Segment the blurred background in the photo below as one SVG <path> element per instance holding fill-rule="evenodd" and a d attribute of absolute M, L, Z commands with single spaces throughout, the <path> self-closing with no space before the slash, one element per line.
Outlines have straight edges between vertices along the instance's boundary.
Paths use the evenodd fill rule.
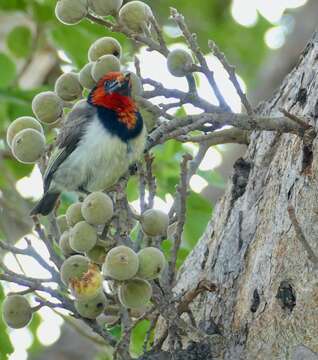
<path fill-rule="evenodd" d="M 143 76 L 162 82 L 166 87 L 186 89 L 185 79 L 172 77 L 167 71 L 165 59 L 160 55 L 138 48 L 123 36 L 111 33 L 106 29 L 84 21 L 75 26 L 66 26 L 58 22 L 54 15 L 55 0 L 0 0 L 0 239 L 19 245 L 23 236 L 31 233 L 32 225 L 27 214 L 33 202 L 42 196 L 42 181 L 37 167 L 21 164 L 14 160 L 5 142 L 6 127 L 16 118 L 23 115 L 32 115 L 31 102 L 34 95 L 39 92 L 52 89 L 56 79 L 62 72 L 77 71 L 87 62 L 87 51 L 92 42 L 103 36 L 115 36 L 123 45 L 126 67 L 133 70 L 132 60 L 135 54 L 139 56 Z M 243 87 L 254 105 L 270 96 L 296 62 L 317 24 L 318 0 L 159 0 L 147 0 L 163 27 L 166 40 L 172 48 L 185 46 L 178 30 L 169 18 L 169 7 L 175 7 L 184 15 L 192 32 L 198 33 L 198 39 L 226 99 L 234 112 L 241 112 L 240 102 L 222 67 L 208 51 L 207 41 L 212 38 L 226 54 L 231 63 L 236 65 L 237 73 Z M 41 309 L 27 329 L 15 330 L 7 329 L 0 318 L 0 359 L 20 360 L 31 359 L 108 359 L 107 351 L 85 327 L 76 325 L 63 314 L 59 315 L 48 309 Z M 200 167 L 198 174 L 191 177 L 191 191 L 188 201 L 188 213 L 183 242 L 178 262 L 181 263 L 197 242 L 213 212 L 213 206 L 222 193 L 231 174 L 234 161 L 244 153 L 245 146 L 227 145 L 210 148 Z M 189 144 L 183 145 L 174 141 L 170 141 L 156 148 L 155 172 L 158 183 L 158 195 L 155 200 L 155 207 L 168 211 L 173 201 L 173 195 L 179 179 L 179 165 L 182 154 L 186 151 L 196 154 L 197 146 Z M 147 322 L 134 329 L 132 349 L 136 355 L 140 354 L 143 336 L 147 328 Z M 29 259 L 20 257 L 19 261 L 29 276 L 37 276 L 45 270 Z M 212 102 L 216 102 L 204 78 L 197 76 L 199 95 Z M 138 210 L 138 179 L 132 178 L 129 183 L 128 192 L 129 199 Z M 13 255 L 0 253 L 8 267 L 19 272 L 19 265 Z M 0 307 L 5 293 L 18 290 L 18 286 L 2 284 L 0 288 Z M 61 212 L 76 199 L 74 194 L 63 194 Z M 198 110 L 185 106 L 177 112 L 191 114 Z M 34 239 L 38 249 L 46 257 L 46 251 L 40 241 Z M 46 129 L 48 140 L 53 139 L 54 131 Z M 168 239 L 163 245 L 166 252 L 172 243 Z M 114 335 L 119 329 L 112 329 Z M 157 104 L 164 99 L 156 99 Z"/>

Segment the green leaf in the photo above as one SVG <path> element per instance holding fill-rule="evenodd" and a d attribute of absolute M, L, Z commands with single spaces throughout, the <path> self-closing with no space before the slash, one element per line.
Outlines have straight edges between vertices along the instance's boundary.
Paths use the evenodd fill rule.
<path fill-rule="evenodd" d="M 55 19 L 55 14 L 54 10 L 56 2 L 56 0 L 47 0 L 43 1 L 31 1 L 30 4 L 30 11 L 34 19 L 38 22 L 42 23 L 46 23 L 54 19 Z"/>
<path fill-rule="evenodd" d="M 168 140 L 165 144 L 158 146 L 154 149 L 155 157 L 154 165 L 153 170 L 156 177 L 158 186 L 157 193 L 160 197 L 164 198 L 167 193 L 175 193 L 175 187 L 179 181 L 179 177 L 180 165 L 182 153 L 182 144 L 174 140 Z"/>
<path fill-rule="evenodd" d="M 197 174 L 205 179 L 209 184 L 221 189 L 224 189 L 225 187 L 225 181 L 221 174 L 219 172 L 210 170 L 206 171 L 199 170 L 198 169 Z"/>
<path fill-rule="evenodd" d="M 186 221 L 184 229 L 184 234 L 185 246 L 190 250 L 195 246 L 199 238 L 202 234 L 207 224 L 211 217 L 212 207 L 210 203 L 200 195 L 196 193 L 191 192 L 187 200 L 187 206 Z"/>
<path fill-rule="evenodd" d="M 25 10 L 27 2 L 26 0 L 0 0 L 0 9 L 5 10 L 11 11 L 14 10 Z"/>
<path fill-rule="evenodd" d="M 7 332 L 7 328 L 3 320 L 1 314 L 0 317 L 0 335 L 1 333 L 0 340 L 0 360 L 7 360 L 9 354 L 13 353 L 14 349 L 12 345 L 9 337 Z M 5 297 L 1 284 L 0 286 L 0 313 L 1 311 L 1 304 L 2 304 Z"/>
<path fill-rule="evenodd" d="M 134 327 L 134 328 L 131 335 L 130 350 L 133 356 L 140 356 L 143 352 L 143 345 L 146 334 L 149 328 L 150 324 L 149 320 L 144 320 L 140 322 Z"/>
<path fill-rule="evenodd" d="M 32 46 L 32 35 L 31 31 L 28 27 L 24 26 L 16 26 L 7 36 L 7 40 L 6 38 L 7 45 L 10 51 L 17 57 L 21 58 L 26 57 L 30 54 Z"/>
<path fill-rule="evenodd" d="M 22 164 L 17 161 L 18 160 L 12 159 L 6 159 L 4 160 L 3 160 L 5 168 L 12 173 L 17 180 L 29 175 L 31 173 L 34 166 L 35 165 Z"/>
<path fill-rule="evenodd" d="M 121 332 L 121 327 L 120 325 L 116 325 L 110 328 L 109 329 L 109 333 L 117 339 L 119 340 L 121 336 L 122 330 Z"/>
<path fill-rule="evenodd" d="M 1 68 L 0 75 L 0 89 L 4 89 L 6 88 L 12 83 L 16 76 L 16 67 L 13 61 L 12 61 L 10 57 L 3 53 L 0 53 L 0 70 Z"/>
<path fill-rule="evenodd" d="M 111 36 L 116 38 L 122 45 L 125 41 L 125 37 L 117 33 L 113 33 L 104 27 L 98 26 L 87 21 L 82 21 L 81 23 L 75 26 L 69 26 L 59 23 L 50 29 L 49 33 L 54 45 L 58 48 L 63 50 L 72 61 L 75 67 L 79 69 L 83 67 L 88 62 L 87 53 L 89 48 L 94 41 L 103 36 Z"/>
<path fill-rule="evenodd" d="M 138 180 L 136 176 L 132 176 L 134 177 L 130 177 L 130 178 L 127 185 L 127 197 L 129 202 L 133 201 L 137 199 L 138 199 L 139 191 L 138 192 L 139 188 Z"/>

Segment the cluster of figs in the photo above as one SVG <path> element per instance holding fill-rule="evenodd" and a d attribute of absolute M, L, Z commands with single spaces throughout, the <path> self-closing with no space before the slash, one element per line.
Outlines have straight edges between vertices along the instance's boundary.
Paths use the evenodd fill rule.
<path fill-rule="evenodd" d="M 138 253 L 128 246 L 115 244 L 112 240 L 100 239 L 104 228 L 110 222 L 114 215 L 113 202 L 109 195 L 102 192 L 92 192 L 83 201 L 71 204 L 65 214 L 58 217 L 57 221 L 61 234 L 59 245 L 60 250 L 65 259 L 60 269 L 61 280 L 68 288 L 73 298 L 76 311 L 84 318 L 95 319 L 102 314 L 107 314 L 108 306 L 114 316 L 114 307 L 120 304 L 128 309 L 139 310 L 145 309 L 152 299 L 152 286 L 150 281 L 160 277 L 166 266 L 166 258 L 160 249 L 152 246 L 142 248 Z M 5 300 L 2 308 L 4 321 L 11 327 L 19 328 L 27 325 L 32 317 L 33 310 L 26 298 L 17 294 L 8 296 Z M 169 216 L 160 210 L 149 209 L 139 216 L 140 226 L 146 235 L 152 237 L 166 235 L 169 222 Z M 107 297 L 107 290 L 111 299 L 117 299 L 110 301 Z"/>
<path fill-rule="evenodd" d="M 114 37 L 103 37 L 96 40 L 88 50 L 88 63 L 78 72 L 70 72 L 62 74 L 56 81 L 54 91 L 47 91 L 37 94 L 32 101 L 32 109 L 35 117 L 27 116 L 20 117 L 12 122 L 7 131 L 7 142 L 12 151 L 13 156 L 21 163 L 29 164 L 36 163 L 46 151 L 46 139 L 44 133 L 43 126 L 49 128 L 58 127 L 67 112 L 73 107 L 79 106 L 83 100 L 83 95 L 95 87 L 100 78 L 109 72 L 122 70 L 123 66 L 121 62 L 123 53 L 121 45 Z M 122 6 L 122 0 L 57 0 L 55 14 L 62 23 L 69 25 L 76 25 L 91 12 L 100 17 L 111 15 L 118 17 L 119 23 L 134 33 L 142 33 L 149 30 L 153 16 L 151 8 L 146 4 L 140 1 L 131 1 Z M 167 59 L 167 67 L 171 74 L 178 77 L 186 76 L 191 70 L 193 63 L 192 57 L 187 51 L 178 48 L 169 52 Z M 143 90 L 141 81 L 136 74 L 131 73 L 132 89 L 132 97 L 142 96 Z"/>
<path fill-rule="evenodd" d="M 59 245 L 65 260 L 60 270 L 61 280 L 71 290 L 76 310 L 83 318 L 94 319 L 115 305 L 109 304 L 103 284 L 107 281 L 121 304 L 130 309 L 140 309 L 146 306 L 152 298 L 152 287 L 150 281 L 159 277 L 165 268 L 166 260 L 160 249 L 153 247 L 145 247 L 137 253 L 130 247 L 123 245 L 117 246 L 99 238 L 101 229 L 113 216 L 113 203 L 110 197 L 102 192 L 94 192 L 86 197 L 82 203 L 71 204 L 65 215 L 58 216 L 58 223 L 62 234 Z M 15 158 L 21 163 L 32 164 L 38 162 L 47 149 L 43 126 L 49 129 L 58 128 L 69 109 L 80 105 L 84 101 L 83 96 L 93 89 L 101 78 L 109 72 L 122 70 L 122 47 L 114 37 L 103 37 L 96 40 L 88 50 L 88 63 L 78 72 L 64 73 L 56 80 L 54 90 L 40 93 L 35 96 L 32 102 L 34 117 L 28 116 L 19 117 L 10 124 L 7 130 L 7 142 Z M 122 6 L 123 0 L 57 0 L 55 14 L 59 21 L 67 25 L 75 25 L 92 13 L 99 18 L 111 15 L 117 18 L 120 25 L 126 28 L 132 33 L 148 34 L 153 16 L 151 8 L 141 1 L 131 1 Z M 3 318 L 11 328 L 21 328 L 28 324 L 36 308 L 32 308 L 26 297 L 18 294 L 13 294 L 6 297 L 2 307 Z M 149 209 L 140 216 L 140 225 L 147 236 L 165 236 L 169 222 L 169 216 L 159 210 Z M 194 58 L 184 49 L 176 49 L 169 52 L 167 59 L 167 67 L 172 76 L 181 77 L 190 74 Z M 132 97 L 142 96 L 143 90 L 141 81 L 136 74 L 131 73 L 132 87 Z"/>

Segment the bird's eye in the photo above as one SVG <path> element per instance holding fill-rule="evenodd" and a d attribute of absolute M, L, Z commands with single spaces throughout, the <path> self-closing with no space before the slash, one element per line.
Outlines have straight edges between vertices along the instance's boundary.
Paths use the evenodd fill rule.
<path fill-rule="evenodd" d="M 106 91 L 109 91 L 115 84 L 116 86 L 117 81 L 115 80 L 107 80 L 106 82 L 105 80 L 104 87 Z"/>

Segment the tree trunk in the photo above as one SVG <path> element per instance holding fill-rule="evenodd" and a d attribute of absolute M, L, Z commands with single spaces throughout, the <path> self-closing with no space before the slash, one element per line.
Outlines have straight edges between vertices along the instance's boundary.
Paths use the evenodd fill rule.
<path fill-rule="evenodd" d="M 225 338 L 224 349 L 218 359 L 318 359 L 314 352 L 318 352 L 318 283 L 317 270 L 297 236 L 286 209 L 290 203 L 294 206 L 297 218 L 305 236 L 314 252 L 318 255 L 317 233 L 318 229 L 318 146 L 315 138 L 311 148 L 304 145 L 303 140 L 296 135 L 271 132 L 253 132 L 251 142 L 244 157 L 236 162 L 232 182 L 216 207 L 213 217 L 200 241 L 180 270 L 176 291 L 191 289 L 204 278 L 218 285 L 217 292 L 201 294 L 191 305 L 196 321 L 209 334 L 220 332 Z M 281 107 L 298 116 L 309 116 L 311 125 L 317 130 L 318 107 L 318 35 L 316 32 L 304 51 L 297 66 L 287 77 L 280 88 L 271 99 L 259 106 L 258 114 L 277 116 Z"/>

